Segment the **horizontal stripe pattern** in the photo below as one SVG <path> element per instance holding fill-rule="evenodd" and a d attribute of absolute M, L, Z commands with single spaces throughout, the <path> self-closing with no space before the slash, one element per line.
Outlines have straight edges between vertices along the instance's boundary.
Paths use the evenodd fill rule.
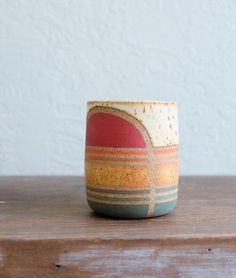
<path fill-rule="evenodd" d="M 147 166 L 150 161 L 133 161 L 127 160 L 129 161 L 117 160 L 112 160 L 110 161 L 102 159 L 103 160 L 89 160 L 89 162 L 86 158 L 86 162 L 97 164 L 105 164 L 112 165 L 123 166 L 121 165 L 128 166 Z M 169 160 L 154 161 L 154 164 L 157 165 L 165 165 L 173 163 L 177 163 L 178 160 L 176 159 L 167 159 Z"/>
<path fill-rule="evenodd" d="M 92 201 L 103 204 L 110 204 L 127 205 L 144 205 L 149 204 L 149 200 L 114 200 L 104 199 L 104 198 L 102 199 L 90 196 L 87 196 L 87 200 Z M 168 202 L 177 200 L 177 194 L 175 197 L 171 197 L 166 199 L 158 200 L 157 199 L 156 204 L 159 204 Z"/>
<path fill-rule="evenodd" d="M 101 197 L 115 199 L 125 199 L 123 200 L 130 199 L 140 199 L 138 198 L 149 199 L 150 194 L 146 193 L 142 194 L 136 194 L 138 193 L 132 194 L 125 194 L 111 193 L 99 192 L 88 190 L 87 191 L 87 195 L 100 198 Z M 174 190 L 165 192 L 157 194 L 156 199 L 159 199 L 170 198 L 177 195 L 178 191 L 177 189 Z"/>
<path fill-rule="evenodd" d="M 132 166 L 133 165 L 143 165 L 143 166 L 147 165 L 151 162 L 148 157 L 148 153 L 146 149 L 140 148 L 130 149 L 132 148 L 114 148 L 96 147 L 86 146 L 86 152 L 85 161 L 87 162 L 99 164 L 122 165 Z M 178 146 L 168 146 L 170 147 L 154 148 L 153 151 L 153 156 L 152 160 L 156 165 L 174 163 L 178 163 Z"/>
<path fill-rule="evenodd" d="M 86 183 L 94 186 L 95 187 L 101 187 L 123 189 L 129 188 L 132 189 L 138 188 L 142 189 L 150 187 L 149 170 L 150 165 L 153 165 L 154 173 L 153 173 L 156 185 L 161 186 L 178 183 L 178 174 L 179 170 L 178 161 L 178 153 L 179 147 L 177 145 L 153 148 L 152 149 L 152 156 L 149 155 L 146 148 L 117 148 L 107 147 L 87 146 L 86 149 L 85 161 Z"/>
<path fill-rule="evenodd" d="M 94 146 L 86 146 L 86 150 L 85 148 L 86 153 L 101 154 L 107 154 L 122 155 L 126 154 L 131 155 L 147 155 L 147 151 L 146 148 L 109 148 Z"/>
<path fill-rule="evenodd" d="M 121 205 L 134 204 L 138 205 L 143 204 L 148 204 L 150 197 L 150 193 L 148 189 L 131 190 L 119 189 L 110 189 L 98 188 L 91 186 L 87 186 L 87 199 L 95 202 L 109 204 L 119 204 Z M 178 185 L 173 185 L 166 188 L 157 188 L 156 190 L 155 203 L 157 204 L 172 201 L 177 199 L 178 193 Z"/>
<path fill-rule="evenodd" d="M 144 189 L 140 188 L 133 188 L 119 189 L 106 186 L 99 186 L 88 185 L 87 183 L 86 187 L 89 191 L 90 190 L 97 192 L 102 192 L 124 194 L 136 194 L 134 193 L 143 194 L 147 193 L 151 190 L 148 188 Z M 177 183 L 176 185 L 168 185 L 156 187 L 156 193 L 160 192 L 164 192 L 176 189 L 178 187 Z M 122 188 L 121 185 L 120 188 Z"/>
<path fill-rule="evenodd" d="M 108 147 L 90 146 L 86 146 L 85 151 L 87 152 L 85 153 L 97 154 L 126 155 L 148 155 L 147 149 L 145 148 L 114 148 Z M 177 145 L 172 145 L 174 146 L 153 147 L 153 150 L 154 154 L 164 154 L 178 152 L 179 146 Z"/>
<path fill-rule="evenodd" d="M 107 153 L 101 154 L 86 153 L 86 158 L 88 158 L 98 160 L 101 158 L 107 159 L 110 160 L 118 158 L 131 159 L 148 159 L 148 155 L 144 154 L 145 155 L 139 154 L 135 155 L 131 154 L 115 154 L 117 155 Z M 178 153 L 176 152 L 174 153 L 166 154 L 162 154 L 161 157 L 164 158 L 178 158 Z M 154 158 L 157 158 L 161 156 L 159 155 L 155 155 L 154 153 Z"/>

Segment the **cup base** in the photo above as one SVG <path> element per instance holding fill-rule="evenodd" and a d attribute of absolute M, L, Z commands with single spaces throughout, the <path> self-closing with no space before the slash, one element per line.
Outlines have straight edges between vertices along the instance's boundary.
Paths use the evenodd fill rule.
<path fill-rule="evenodd" d="M 151 218 L 147 216 L 148 212 L 148 205 L 123 205 L 105 204 L 99 203 L 89 200 L 87 200 L 90 207 L 94 212 L 95 214 L 111 218 L 130 219 L 147 218 Z M 167 202 L 159 204 L 156 204 L 155 207 L 154 213 L 152 217 L 157 217 L 163 215 L 164 215 L 170 212 L 175 208 L 177 201 L 178 200 L 174 200 L 174 201 Z"/>

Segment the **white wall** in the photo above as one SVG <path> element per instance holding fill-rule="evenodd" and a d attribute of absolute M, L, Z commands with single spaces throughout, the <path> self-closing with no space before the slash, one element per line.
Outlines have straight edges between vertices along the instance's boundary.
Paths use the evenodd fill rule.
<path fill-rule="evenodd" d="M 106 0 L 102 1 L 82 0 L 1 0 L 0 5 L 0 174 L 6 175 L 63 174 L 82 174 L 85 125 L 86 101 L 90 99 L 145 99 L 178 100 L 180 108 L 181 156 L 181 174 L 236 174 L 236 49 L 236 1 L 208 0 L 201 1 L 185 0 Z"/>

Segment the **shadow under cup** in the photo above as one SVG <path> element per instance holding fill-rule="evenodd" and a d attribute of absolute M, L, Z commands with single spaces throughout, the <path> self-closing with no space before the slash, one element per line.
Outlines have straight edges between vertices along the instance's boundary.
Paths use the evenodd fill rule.
<path fill-rule="evenodd" d="M 165 214 L 171 211 L 176 205 L 178 194 L 178 176 L 179 170 L 178 147 L 178 108 L 176 102 L 146 101 L 88 101 L 88 107 L 86 137 L 85 162 L 85 176 L 87 200 L 89 205 L 95 213 L 111 217 L 126 218 L 140 218 L 153 217 Z"/>

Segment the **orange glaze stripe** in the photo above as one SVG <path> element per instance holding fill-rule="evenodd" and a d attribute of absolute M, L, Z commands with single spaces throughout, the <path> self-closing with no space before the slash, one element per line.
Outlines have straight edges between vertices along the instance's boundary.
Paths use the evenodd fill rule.
<path fill-rule="evenodd" d="M 86 154 L 86 161 L 98 160 L 101 161 L 111 161 L 130 162 L 143 162 L 148 163 L 148 157 L 133 157 L 115 156 L 96 155 L 92 154 Z M 178 160 L 178 156 L 177 154 L 173 154 L 171 155 L 166 156 L 168 157 L 157 155 L 153 158 L 153 159 L 158 162 L 159 161 L 167 161 L 172 160 L 170 161 L 177 160 Z"/>
<path fill-rule="evenodd" d="M 115 161 L 122 161 L 120 162 L 124 161 L 124 162 L 128 161 L 132 162 L 133 161 L 146 162 L 147 164 L 148 160 L 147 158 L 142 158 L 136 157 L 132 158 L 126 157 L 128 158 L 122 157 L 108 157 L 102 156 L 104 157 L 94 156 L 89 156 L 91 155 L 87 156 L 86 154 L 86 160 L 98 160 Z"/>
<path fill-rule="evenodd" d="M 106 148 L 92 147 L 88 147 L 87 145 L 86 149 L 86 153 L 103 154 L 128 155 L 146 155 L 148 154 L 146 149 L 124 149 L 118 148 L 120 149 L 110 148 Z M 173 153 L 178 151 L 178 147 L 177 145 L 175 146 L 165 147 L 153 148 L 153 150 L 154 154 L 158 154 Z"/>

